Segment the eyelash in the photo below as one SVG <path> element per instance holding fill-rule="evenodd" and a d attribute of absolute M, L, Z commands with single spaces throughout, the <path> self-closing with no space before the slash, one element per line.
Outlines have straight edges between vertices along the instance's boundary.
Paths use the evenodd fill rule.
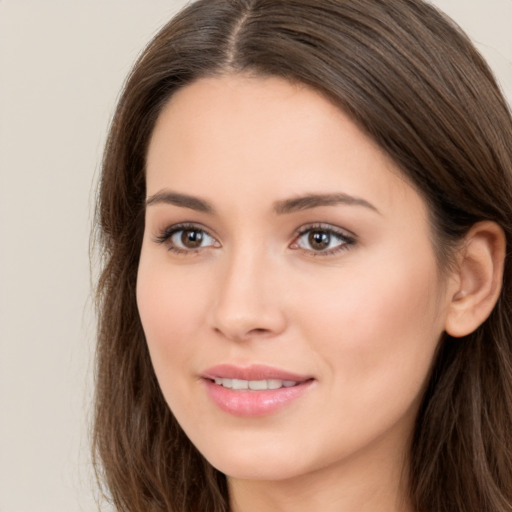
<path fill-rule="evenodd" d="M 302 227 L 296 231 L 294 239 L 290 245 L 290 249 L 301 251 L 315 257 L 322 256 L 330 256 L 346 250 L 356 243 L 356 237 L 349 234 L 345 231 L 328 224 L 319 223 Z M 192 223 L 183 223 L 170 226 L 160 234 L 154 237 L 154 241 L 159 244 L 166 245 L 169 251 L 181 255 L 187 255 L 196 254 L 205 248 L 211 246 L 220 247 L 220 245 L 212 235 L 202 227 Z M 328 235 L 330 243 L 333 236 L 341 242 L 333 248 L 325 250 L 321 250 L 307 249 L 300 247 L 299 242 L 302 237 L 316 231 Z M 214 243 L 208 246 L 194 248 L 181 248 L 171 241 L 172 237 L 177 234 L 184 231 L 196 232 L 206 236 L 212 239 Z"/>
<path fill-rule="evenodd" d="M 349 235 L 346 231 L 332 226 L 332 225 L 320 223 L 301 227 L 297 230 L 295 238 L 290 247 L 294 249 L 301 250 L 314 257 L 324 257 L 334 255 L 342 251 L 346 251 L 347 250 L 356 243 L 356 237 L 353 235 Z M 306 249 L 302 248 L 298 245 L 299 241 L 302 237 L 315 231 L 327 234 L 330 238 L 335 237 L 341 242 L 333 248 L 329 249 L 316 251 L 312 249 Z"/>
<path fill-rule="evenodd" d="M 164 229 L 162 233 L 154 238 L 154 242 L 165 245 L 169 251 L 181 255 L 186 255 L 195 254 L 205 247 L 191 248 L 182 248 L 177 246 L 171 241 L 172 237 L 178 233 L 188 231 L 201 233 L 215 241 L 218 248 L 220 246 L 213 236 L 205 229 L 193 223 L 184 223 L 180 224 L 176 224 Z"/>

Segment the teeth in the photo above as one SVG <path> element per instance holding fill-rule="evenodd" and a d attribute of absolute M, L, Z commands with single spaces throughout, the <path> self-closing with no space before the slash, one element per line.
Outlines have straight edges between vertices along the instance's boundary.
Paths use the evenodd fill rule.
<path fill-rule="evenodd" d="M 267 380 L 260 380 L 256 381 L 248 381 L 248 387 L 252 390 L 263 390 L 268 389 L 268 384 Z"/>
<path fill-rule="evenodd" d="M 268 385 L 268 389 L 277 389 L 281 387 L 282 385 L 282 381 L 280 380 L 274 379 L 270 379 L 267 381 Z"/>
<path fill-rule="evenodd" d="M 291 387 L 296 385 L 297 381 L 282 380 L 276 379 L 254 380 L 233 379 L 223 378 L 215 378 L 215 383 L 229 389 L 238 390 L 251 390 L 258 391 L 270 389 L 271 390 L 283 387 Z"/>
<path fill-rule="evenodd" d="M 237 390 L 249 389 L 249 381 L 245 380 L 237 379 L 233 379 L 232 382 L 232 389 Z"/>

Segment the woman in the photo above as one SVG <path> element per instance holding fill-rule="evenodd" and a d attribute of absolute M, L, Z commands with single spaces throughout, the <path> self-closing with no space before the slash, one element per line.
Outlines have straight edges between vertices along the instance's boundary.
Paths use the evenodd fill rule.
<path fill-rule="evenodd" d="M 98 209 L 99 233 L 105 259 L 98 292 L 100 312 L 95 447 L 98 467 L 118 511 L 257 511 L 272 510 L 467 512 L 512 511 L 512 357 L 512 272 L 507 254 L 512 238 L 512 120 L 491 73 L 464 34 L 432 7 L 418 0 L 202 0 L 192 4 L 162 29 L 137 62 L 118 105 L 105 154 Z"/>

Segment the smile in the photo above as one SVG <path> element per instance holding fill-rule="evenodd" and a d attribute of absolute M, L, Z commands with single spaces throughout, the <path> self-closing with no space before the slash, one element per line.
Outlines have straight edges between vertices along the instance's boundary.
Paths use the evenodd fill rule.
<path fill-rule="evenodd" d="M 202 376 L 202 381 L 205 386 L 207 395 L 214 404 L 223 411 L 231 415 L 241 417 L 258 417 L 273 414 L 291 404 L 307 393 L 315 381 L 313 377 L 291 373 L 287 371 L 262 365 L 254 365 L 247 367 L 242 367 L 230 365 L 221 365 L 208 369 Z"/>
<path fill-rule="evenodd" d="M 289 380 L 270 379 L 258 380 L 232 379 L 227 378 L 215 378 L 215 384 L 222 386 L 225 388 L 242 391 L 246 390 L 249 391 L 275 390 L 276 389 L 293 387 L 297 385 L 297 381 Z"/>

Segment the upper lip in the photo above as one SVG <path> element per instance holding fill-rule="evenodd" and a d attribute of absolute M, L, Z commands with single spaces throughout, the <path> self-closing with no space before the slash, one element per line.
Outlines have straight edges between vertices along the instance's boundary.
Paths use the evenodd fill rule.
<path fill-rule="evenodd" d="M 230 364 L 220 364 L 207 369 L 202 373 L 202 377 L 208 379 L 223 378 L 247 380 L 249 381 L 273 379 L 278 380 L 284 380 L 298 382 L 302 382 L 313 378 L 307 375 L 302 375 L 294 373 L 281 369 L 265 365 L 257 364 L 246 366 L 238 366 Z"/>

